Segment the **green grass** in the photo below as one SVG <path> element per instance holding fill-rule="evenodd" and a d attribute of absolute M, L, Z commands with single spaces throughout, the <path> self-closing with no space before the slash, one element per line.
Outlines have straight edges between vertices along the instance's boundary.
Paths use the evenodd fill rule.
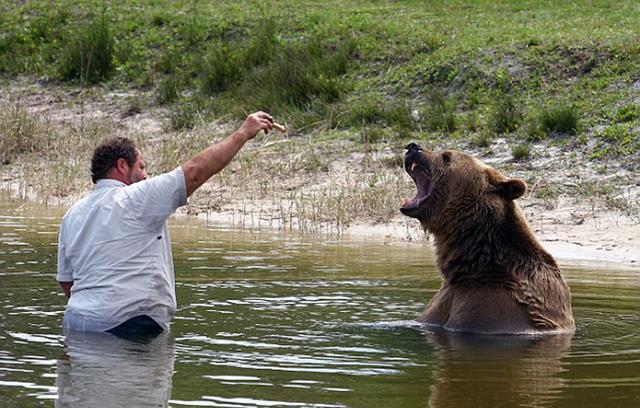
<path fill-rule="evenodd" d="M 95 84 L 109 79 L 115 69 L 115 39 L 105 13 L 90 22 L 80 27 L 71 34 L 63 49 L 61 57 L 62 61 L 59 71 L 60 78 L 64 80 Z"/>
<path fill-rule="evenodd" d="M 523 118 L 523 114 L 518 102 L 513 96 L 501 92 L 496 97 L 491 106 L 491 109 L 488 121 L 488 127 L 494 132 L 498 134 L 502 134 L 516 131 L 518 128 Z"/>
<path fill-rule="evenodd" d="M 621 159 L 630 162 L 638 162 L 634 158 L 640 150 L 640 132 L 636 129 L 634 129 L 627 124 L 615 124 L 604 129 L 595 135 L 596 144 L 592 151 L 591 158 L 601 160 L 611 158 Z"/>
<path fill-rule="evenodd" d="M 303 2 L 293 0 L 218 2 L 156 0 L 152 2 L 120 1 L 101 4 L 91 0 L 12 1 L 0 3 L 0 76 L 8 81 L 25 76 L 81 93 L 97 84 L 97 90 L 153 90 L 156 104 L 166 105 L 168 130 L 190 129 L 215 117 L 233 121 L 256 109 L 268 110 L 300 135 L 337 129 L 342 137 L 369 143 L 415 140 L 434 145 L 466 140 L 485 148 L 495 136 L 516 140 L 539 141 L 555 133 L 566 134 L 589 148 L 592 160 L 634 159 L 638 156 L 637 137 L 640 118 L 637 97 L 640 57 L 637 1 L 578 0 L 570 3 L 538 0 L 516 0 L 365 2 L 359 0 Z M 2 141 L 8 160 L 30 152 L 30 148 L 9 148 L 16 132 L 4 131 Z"/>
<path fill-rule="evenodd" d="M 530 158 L 531 156 L 531 145 L 527 143 L 523 143 L 517 145 L 513 147 L 511 151 L 513 159 L 517 161 L 524 161 Z"/>
<path fill-rule="evenodd" d="M 579 120 L 579 116 L 574 107 L 560 105 L 562 106 L 554 106 L 541 111 L 538 119 L 539 121 L 539 125 L 544 132 L 556 132 L 566 134 L 572 134 L 578 132 Z"/>

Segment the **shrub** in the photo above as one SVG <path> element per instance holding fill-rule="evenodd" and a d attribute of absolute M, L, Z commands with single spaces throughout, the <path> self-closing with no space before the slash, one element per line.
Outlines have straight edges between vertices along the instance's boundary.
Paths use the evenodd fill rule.
<path fill-rule="evenodd" d="M 71 36 L 74 40 L 66 45 L 62 58 L 62 64 L 60 68 L 60 75 L 63 80 L 77 80 L 81 82 L 94 84 L 109 79 L 115 68 L 114 58 L 115 50 L 115 41 L 109 27 L 107 16 L 103 14 L 90 23 L 82 27 L 76 34 Z"/>
<path fill-rule="evenodd" d="M 542 110 L 539 116 L 539 125 L 542 130 L 547 132 L 554 131 L 561 133 L 575 133 L 578 128 L 578 115 L 575 109 L 569 106 L 557 106 Z"/>

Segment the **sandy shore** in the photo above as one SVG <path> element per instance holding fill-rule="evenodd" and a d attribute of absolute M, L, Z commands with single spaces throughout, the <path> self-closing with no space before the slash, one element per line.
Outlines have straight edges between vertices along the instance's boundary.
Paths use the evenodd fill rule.
<path fill-rule="evenodd" d="M 613 211 L 606 211 L 590 214 L 588 208 L 577 204 L 564 206 L 554 210 L 538 211 L 537 204 L 524 201 L 520 203 L 525 211 L 528 221 L 540 242 L 554 257 L 566 262 L 605 262 L 609 268 L 617 266 L 640 268 L 640 227 L 636 222 Z M 423 233 L 418 222 L 400 215 L 389 222 L 374 224 L 365 220 L 361 220 L 342 230 L 341 234 L 358 238 L 377 239 L 391 242 L 404 241 L 414 241 L 423 242 L 428 245 L 429 237 Z M 206 214 L 202 213 L 197 216 L 216 222 L 232 226 L 248 228 L 260 228 L 264 223 L 256 222 L 249 217 L 242 217 L 235 213 L 220 211 Z M 576 214 L 585 214 L 584 221 L 575 221 Z M 335 233 L 330 228 L 323 233 Z"/>

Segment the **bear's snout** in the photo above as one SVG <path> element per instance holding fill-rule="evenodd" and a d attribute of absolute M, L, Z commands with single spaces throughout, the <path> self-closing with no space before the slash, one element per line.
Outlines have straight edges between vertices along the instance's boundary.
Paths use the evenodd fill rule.
<path fill-rule="evenodd" d="M 419 152 L 423 149 L 415 142 L 410 142 L 406 147 L 406 148 L 408 151 L 407 153 L 414 151 Z"/>

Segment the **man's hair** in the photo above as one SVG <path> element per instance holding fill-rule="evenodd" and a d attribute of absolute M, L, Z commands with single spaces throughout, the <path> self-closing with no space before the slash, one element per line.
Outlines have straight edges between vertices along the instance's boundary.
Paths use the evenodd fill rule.
<path fill-rule="evenodd" d="M 117 167 L 117 161 L 121 158 L 125 159 L 129 167 L 133 167 L 137 159 L 138 150 L 134 142 L 129 139 L 122 137 L 117 137 L 104 142 L 95 149 L 93 155 L 91 165 L 92 180 L 94 184 L 99 180 L 105 178 L 111 168 Z"/>

